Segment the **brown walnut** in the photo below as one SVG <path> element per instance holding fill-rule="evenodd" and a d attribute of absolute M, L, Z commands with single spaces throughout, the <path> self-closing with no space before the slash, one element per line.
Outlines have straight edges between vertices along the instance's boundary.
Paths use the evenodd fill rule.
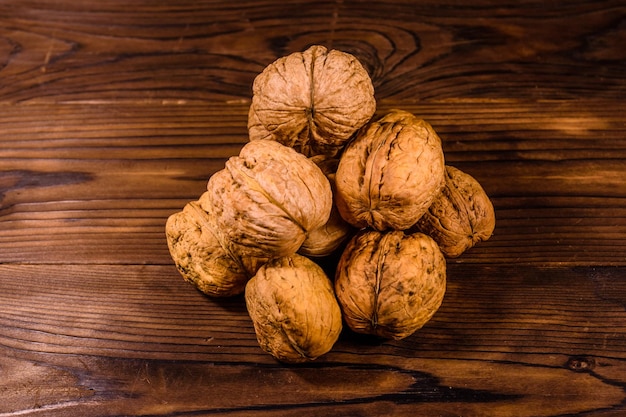
<path fill-rule="evenodd" d="M 339 211 L 344 219 L 356 227 L 370 227 L 380 231 L 390 229 L 405 230 L 413 226 L 425 212 L 439 193 L 444 184 L 444 156 L 440 138 L 428 123 L 408 112 L 400 110 L 392 110 L 381 118 L 366 125 L 346 147 L 341 157 L 335 178 L 336 184 L 336 203 Z"/>
<path fill-rule="evenodd" d="M 325 224 L 329 218 L 333 202 L 331 188 L 327 178 L 316 164 L 293 149 L 274 141 L 258 140 L 246 144 L 241 150 L 239 155 L 229 158 L 224 169 L 213 174 L 207 183 L 207 197 L 203 205 L 207 211 L 211 212 L 218 230 L 223 234 L 222 241 L 229 242 L 229 249 L 241 258 L 250 257 L 268 258 L 293 254 L 298 250 L 309 232 Z"/>
<path fill-rule="evenodd" d="M 358 60 L 350 54 L 336 50 L 331 50 L 319 45 L 315 45 L 302 52 L 297 52 L 278 59 L 263 70 L 255 79 L 253 85 L 253 96 L 249 114 L 248 129 L 251 140 L 271 138 L 283 144 L 294 148 L 307 156 L 322 155 L 334 156 L 338 153 L 353 134 L 371 118 L 375 111 L 376 105 L 373 86 L 369 75 Z"/>
<path fill-rule="evenodd" d="M 431 236 L 438 244 L 445 255 L 451 258 L 457 257 L 480 242 L 489 239 L 495 227 L 495 214 L 493 205 L 488 196 L 478 181 L 470 175 L 450 165 L 446 166 L 445 186 L 423 217 L 416 224 L 417 229 Z"/>
<path fill-rule="evenodd" d="M 273 259 L 260 268 L 256 275 L 247 283 L 245 291 L 246 306 L 253 323 L 259 346 L 280 361 L 291 363 L 311 361 L 328 352 L 337 340 L 342 329 L 341 311 L 335 297 L 331 281 L 319 266 L 305 256 L 295 255 Z"/>
<path fill-rule="evenodd" d="M 445 259 L 435 242 L 429 237 L 421 233 L 406 234 L 402 231 L 381 232 L 363 229 L 348 242 L 337 267 L 335 282 L 336 295 L 341 307 L 346 324 L 357 333 L 369 334 L 385 338 L 402 339 L 412 334 L 430 320 L 442 303 L 446 286 L 446 266 Z"/>
<path fill-rule="evenodd" d="M 247 259 L 250 270 L 221 245 L 211 223 L 209 214 L 202 209 L 198 200 L 185 205 L 183 210 L 169 216 L 166 223 L 166 238 L 171 257 L 183 278 L 202 292 L 211 296 L 222 297 L 236 295 L 242 293 L 248 280 L 254 273 L 255 266 L 250 266 L 252 259 Z"/>

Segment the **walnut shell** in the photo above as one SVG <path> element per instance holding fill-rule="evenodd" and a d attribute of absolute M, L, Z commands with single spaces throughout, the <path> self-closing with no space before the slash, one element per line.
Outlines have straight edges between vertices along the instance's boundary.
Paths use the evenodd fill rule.
<path fill-rule="evenodd" d="M 488 196 L 478 181 L 470 175 L 452 166 L 446 166 L 445 187 L 416 225 L 417 229 L 431 236 L 438 244 L 445 256 L 452 258 L 457 257 L 480 242 L 489 239 L 495 229 L 495 214 L 493 205 Z"/>
<path fill-rule="evenodd" d="M 224 240 L 230 242 L 229 247 L 241 257 L 268 257 L 284 256 L 295 253 L 304 241 L 309 232 L 325 224 L 329 218 L 333 202 L 331 188 L 327 178 L 316 164 L 293 149 L 274 141 L 260 140 L 247 143 L 241 150 L 239 155 L 229 158 L 224 169 L 213 174 L 207 184 L 207 199 L 204 205 L 212 214 L 217 227 L 224 235 Z"/>
<path fill-rule="evenodd" d="M 336 295 L 342 310 L 344 319 L 349 328 L 358 333 L 369 334 L 385 338 L 402 339 L 412 334 L 430 320 L 442 303 L 446 286 L 446 266 L 445 259 L 435 242 L 428 236 L 420 233 L 406 234 L 402 231 L 381 232 L 364 229 L 348 242 L 337 267 L 335 283 Z"/>
<path fill-rule="evenodd" d="M 373 86 L 369 75 L 358 60 L 350 54 L 336 50 L 331 50 L 319 45 L 315 45 L 302 52 L 297 52 L 278 59 L 263 70 L 253 81 L 253 95 L 249 116 L 248 127 L 251 140 L 271 138 L 295 149 L 308 156 L 323 154 L 331 156 L 336 155 L 355 132 L 371 118 L 375 111 L 376 105 Z"/>
<path fill-rule="evenodd" d="M 170 254 L 178 270 L 184 279 L 195 286 L 199 291 L 211 296 L 222 297 L 236 295 L 242 293 L 250 276 L 248 271 L 231 256 L 221 245 L 208 224 L 208 214 L 200 206 L 198 202 L 190 202 L 184 206 L 183 210 L 169 216 L 166 223 L 166 237 Z"/>
<path fill-rule="evenodd" d="M 230 241 L 228 232 L 221 229 L 217 223 L 217 219 L 213 211 L 213 207 L 210 200 L 210 194 L 207 190 L 200 197 L 197 202 L 202 210 L 207 214 L 203 218 L 203 225 L 211 231 L 212 235 L 216 237 L 221 247 L 239 267 L 243 269 L 247 274 L 248 278 L 252 277 L 258 270 L 272 255 L 271 253 L 264 254 L 260 251 L 255 256 L 251 256 L 250 252 L 246 249 L 242 250 L 241 246 L 234 242 Z"/>
<path fill-rule="evenodd" d="M 280 361 L 292 363 L 311 361 L 331 350 L 342 330 L 342 322 L 341 311 L 335 297 L 331 281 L 319 266 L 305 256 L 295 255 L 273 259 L 260 268 L 256 275 L 246 284 L 245 295 L 246 306 L 253 323 L 259 346 Z"/>
<path fill-rule="evenodd" d="M 341 157 L 335 178 L 336 184 L 336 202 L 339 212 L 346 221 L 359 228 L 370 227 L 380 231 L 389 229 L 405 230 L 413 226 L 425 212 L 439 193 L 444 184 L 444 157 L 440 138 L 428 123 L 405 111 L 399 110 L 392 110 L 381 118 L 366 125 L 346 147 Z"/>
<path fill-rule="evenodd" d="M 342 218 L 337 209 L 335 204 L 333 204 L 329 219 L 324 225 L 309 232 L 298 252 L 303 255 L 316 258 L 328 256 L 338 249 L 347 239 L 353 232 L 353 227 Z M 327 158 L 320 156 L 316 156 L 311 158 L 320 168 L 329 180 L 334 197 L 335 193 L 335 174 L 339 160 L 335 158 Z"/>

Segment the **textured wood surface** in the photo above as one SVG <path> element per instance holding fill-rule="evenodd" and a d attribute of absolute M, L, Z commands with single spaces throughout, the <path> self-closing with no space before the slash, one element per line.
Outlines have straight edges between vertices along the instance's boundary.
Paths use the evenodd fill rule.
<path fill-rule="evenodd" d="M 626 414 L 626 174 L 626 8 L 622 1 L 387 1 L 285 2 L 263 1 L 134 1 L 72 2 L 68 0 L 0 0 L 0 416 L 328 416 L 581 416 L 617 417 Z M 408 110 L 430 121 L 442 138 L 447 161 L 476 177 L 493 200 L 497 218 L 494 236 L 448 265 L 448 290 L 441 309 L 423 329 L 401 341 L 378 341 L 345 332 L 331 352 L 311 364 L 292 366 L 281 365 L 259 348 L 241 296 L 218 301 L 203 296 L 182 280 L 169 257 L 164 234 L 164 219 L 204 191 L 207 179 L 247 142 L 246 127 L 252 80 L 270 61 L 316 43 L 353 53 L 362 61 L 374 80 L 379 114 L 394 107 Z"/>

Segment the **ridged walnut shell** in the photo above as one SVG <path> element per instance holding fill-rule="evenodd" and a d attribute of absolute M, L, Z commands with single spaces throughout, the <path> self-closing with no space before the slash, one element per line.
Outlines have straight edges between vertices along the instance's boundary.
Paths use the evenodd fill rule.
<path fill-rule="evenodd" d="M 305 256 L 295 255 L 273 259 L 260 268 L 256 275 L 246 284 L 245 295 L 246 306 L 253 323 L 259 346 L 280 361 L 291 363 L 297 363 L 311 361 L 330 351 L 340 335 L 342 328 L 341 310 L 335 297 L 331 281 L 319 266 Z"/>
<path fill-rule="evenodd" d="M 271 138 L 283 144 L 294 148 L 307 156 L 322 155 L 334 156 L 338 153 L 353 134 L 371 118 L 375 111 L 376 105 L 373 86 L 369 75 L 357 58 L 350 54 L 336 50 L 331 50 L 319 45 L 315 45 L 302 52 L 297 52 L 278 59 L 263 70 L 253 81 L 253 94 L 248 123 L 249 135 L 251 140 Z"/>
<path fill-rule="evenodd" d="M 337 267 L 335 286 L 336 295 L 341 307 L 346 324 L 355 332 L 393 339 L 402 339 L 414 333 L 431 319 L 442 303 L 446 287 L 446 261 L 436 243 L 429 237 L 420 233 L 406 234 L 402 231 L 381 232 L 364 229 L 351 239 L 344 251 Z"/>
<path fill-rule="evenodd" d="M 274 141 L 258 140 L 246 144 L 241 150 L 239 155 L 229 158 L 224 169 L 212 175 L 207 184 L 206 210 L 212 213 L 217 227 L 224 236 L 224 240 L 230 242 L 230 248 L 241 257 L 273 257 L 290 255 L 298 250 L 309 232 L 325 224 L 330 216 L 333 200 L 330 184 L 327 178 L 316 164 L 293 149 Z"/>
<path fill-rule="evenodd" d="M 209 224 L 208 214 L 200 206 L 198 202 L 190 202 L 184 206 L 183 210 L 168 217 L 166 224 L 166 237 L 170 254 L 179 272 L 185 280 L 207 295 L 219 297 L 231 296 L 243 293 L 246 283 L 250 277 L 249 272 L 230 255 L 221 245 Z"/>
<path fill-rule="evenodd" d="M 488 196 L 478 181 L 470 175 L 452 166 L 446 166 L 446 176 L 445 186 L 440 194 L 417 224 L 417 229 L 431 236 L 438 244 L 445 255 L 451 258 L 457 257 L 480 242 L 489 239 L 495 229 L 495 213 L 493 205 Z"/>
<path fill-rule="evenodd" d="M 405 230 L 413 226 L 426 211 L 437 196 L 444 185 L 444 156 L 439 136 L 428 123 L 408 112 L 400 110 L 392 110 L 381 118 L 366 125 L 346 147 L 341 157 L 335 178 L 336 184 L 336 204 L 343 218 L 357 228 L 368 227 L 381 231 L 390 229 Z"/>

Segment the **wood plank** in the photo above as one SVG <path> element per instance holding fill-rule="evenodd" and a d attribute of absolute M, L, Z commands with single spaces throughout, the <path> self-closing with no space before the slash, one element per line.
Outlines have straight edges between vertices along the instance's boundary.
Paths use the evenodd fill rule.
<path fill-rule="evenodd" d="M 0 262 L 103 263 L 170 264 L 164 238 L 164 220 L 203 192 L 208 178 L 245 144 L 248 102 L 215 105 L 32 105 L 2 106 L 0 125 Z M 621 109 L 604 101 L 564 102 L 482 101 L 460 102 L 380 102 L 378 114 L 397 106 L 413 112 L 431 122 L 442 138 L 447 161 L 478 178 L 496 206 L 497 226 L 493 237 L 454 262 L 471 263 L 511 263 L 545 265 L 626 265 L 626 179 L 623 174 L 626 155 L 626 120 Z"/>
<path fill-rule="evenodd" d="M 3 345 L 21 351 L 67 354 L 72 352 L 81 354 L 144 358 L 194 360 L 217 356 L 231 359 L 239 355 L 257 359 L 266 355 L 258 349 L 242 297 L 215 299 L 204 297 L 183 281 L 173 266 L 125 265 L 9 265 L 0 266 L 2 273 Z M 488 354 L 495 358 L 508 353 L 541 354 L 552 350 L 576 356 L 588 355 L 625 359 L 626 325 L 623 320 L 626 290 L 621 267 L 571 268 L 508 267 L 450 264 L 448 268 L 448 289 L 443 307 L 418 336 L 401 341 L 363 344 L 359 337 L 346 337 L 336 351 L 358 347 L 360 351 L 392 353 L 413 351 L 421 357 L 440 357 L 468 358 Z"/>
<path fill-rule="evenodd" d="M 379 341 L 345 332 L 330 353 L 310 364 L 289 367 L 278 363 L 259 349 L 241 297 L 219 300 L 206 298 L 181 279 L 172 266 L 58 265 L 0 265 L 0 368 L 5 374 L 0 415 L 85 415 L 162 415 L 170 413 L 291 416 L 304 413 L 367 415 L 386 414 L 403 415 L 552 416 L 626 411 L 626 326 L 624 268 L 552 268 L 462 265 L 450 265 L 448 290 L 442 307 L 426 326 L 403 341 Z"/>
<path fill-rule="evenodd" d="M 355 0 L 333 1 L 258 2 L 250 0 L 234 4 L 210 1 L 181 1 L 170 3 L 135 0 L 131 11 L 123 1 L 115 0 L 102 4 L 28 0 L 4 0 L 0 5 L 0 66 L 4 80 L 0 86 L 0 102 L 75 102 L 90 103 L 106 101 L 159 102 L 222 102 L 248 98 L 253 78 L 271 61 L 290 52 L 303 50 L 314 43 L 340 49 L 358 56 L 371 74 L 379 99 L 519 98 L 536 99 L 622 98 L 625 92 L 623 59 L 625 5 L 620 0 L 549 3 L 534 0 L 495 2 L 482 0 L 461 5 L 456 1 L 425 1 L 417 3 L 403 0 L 370 3 Z"/>

